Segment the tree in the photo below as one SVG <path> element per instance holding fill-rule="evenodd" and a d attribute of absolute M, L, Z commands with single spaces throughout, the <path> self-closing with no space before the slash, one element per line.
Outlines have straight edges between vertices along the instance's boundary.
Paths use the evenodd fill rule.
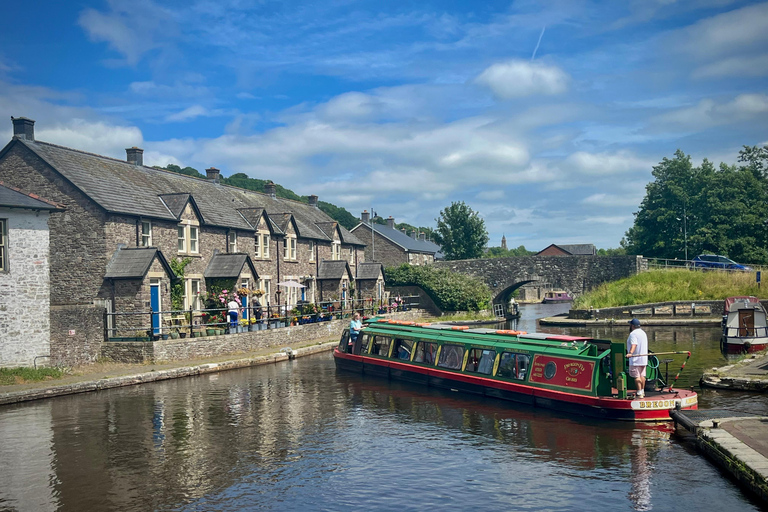
<path fill-rule="evenodd" d="M 654 181 L 646 185 L 646 194 L 635 217 L 634 225 L 627 232 L 622 244 L 629 254 L 640 254 L 650 257 L 683 259 L 687 250 L 689 260 L 701 253 L 713 253 L 727 256 L 739 262 L 760 264 L 768 262 L 768 180 L 766 173 L 768 167 L 768 149 L 745 146 L 739 156 L 739 161 L 747 165 L 731 166 L 722 163 L 718 168 L 705 159 L 700 167 L 693 167 L 689 156 L 678 150 L 673 159 L 664 158 L 661 163 L 653 168 Z"/>
<path fill-rule="evenodd" d="M 436 219 L 437 223 L 436 240 L 441 246 L 447 260 L 452 260 L 478 258 L 482 256 L 483 250 L 489 239 L 483 219 L 462 201 L 455 202 L 440 212 L 440 216 Z"/>

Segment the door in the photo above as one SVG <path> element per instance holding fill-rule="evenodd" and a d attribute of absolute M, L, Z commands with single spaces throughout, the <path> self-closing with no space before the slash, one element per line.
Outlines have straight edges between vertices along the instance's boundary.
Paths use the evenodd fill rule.
<path fill-rule="evenodd" d="M 739 337 L 754 336 L 754 310 L 739 310 Z"/>
<path fill-rule="evenodd" d="M 150 304 L 152 313 L 152 328 L 153 334 L 158 335 L 160 334 L 160 313 L 161 309 L 160 290 L 160 278 L 154 278 L 150 280 L 151 296 Z"/>

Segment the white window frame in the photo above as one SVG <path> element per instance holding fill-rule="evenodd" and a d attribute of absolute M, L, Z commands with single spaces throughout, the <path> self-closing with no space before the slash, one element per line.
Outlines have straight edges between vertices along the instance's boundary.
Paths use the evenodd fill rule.
<path fill-rule="evenodd" d="M 333 241 L 332 244 L 332 260 L 340 260 L 341 258 L 341 243 L 338 241 Z"/>
<path fill-rule="evenodd" d="M 5 273 L 9 272 L 8 265 L 8 242 L 7 244 L 8 236 L 8 219 L 0 219 L 0 272 Z"/>
<path fill-rule="evenodd" d="M 350 265 L 355 265 L 355 254 L 354 247 L 350 247 L 349 250 L 349 261 Z"/>
<path fill-rule="evenodd" d="M 260 258 L 261 256 L 261 235 L 260 233 L 256 233 L 255 238 L 254 249 L 254 253 L 255 257 Z"/>
<path fill-rule="evenodd" d="M 295 236 L 287 235 L 284 239 L 283 249 L 283 253 L 284 260 L 292 261 L 296 261 L 296 244 L 297 240 Z"/>
<path fill-rule="evenodd" d="M 199 227 L 190 225 L 188 229 L 189 229 L 189 253 L 195 254 L 199 254 L 199 234 L 200 232 Z"/>
<path fill-rule="evenodd" d="M 185 282 L 184 310 L 188 310 L 191 304 L 193 310 L 200 310 L 200 297 L 199 295 L 201 291 L 202 279 L 198 277 L 189 277 L 185 279 Z"/>
<path fill-rule="evenodd" d="M 262 233 L 262 256 L 264 258 L 270 258 L 270 245 L 271 239 L 270 234 L 266 233 Z"/>
<path fill-rule="evenodd" d="M 229 234 L 228 241 L 229 252 L 232 253 L 237 253 L 237 232 L 233 231 L 232 230 Z"/>
<path fill-rule="evenodd" d="M 180 253 L 186 253 L 187 246 L 186 227 L 185 225 L 179 225 L 177 228 L 177 251 Z"/>
<path fill-rule="evenodd" d="M 141 221 L 140 246 L 143 247 L 152 247 L 152 225 L 151 221 Z"/>
<path fill-rule="evenodd" d="M 309 250 L 310 252 L 309 257 L 309 261 L 314 263 L 315 259 L 315 241 L 310 239 L 309 244 Z"/>

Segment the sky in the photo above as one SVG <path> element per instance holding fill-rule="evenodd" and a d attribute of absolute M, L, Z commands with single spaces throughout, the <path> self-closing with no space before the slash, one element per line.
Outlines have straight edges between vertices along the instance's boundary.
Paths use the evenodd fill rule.
<path fill-rule="evenodd" d="M 413 225 L 434 227 L 442 209 L 461 200 L 483 217 L 493 247 L 505 236 L 508 246 L 540 250 L 551 244 L 593 243 L 599 248 L 617 248 L 641 203 L 654 166 L 680 148 L 698 165 L 703 159 L 734 164 L 743 145 L 768 144 L 768 3 L 730 0 L 637 0 L 443 1 L 144 0 L 41 0 L 3 3 L 4 26 L 0 38 L 0 141 L 11 140 L 10 116 L 34 118 L 36 139 L 122 159 L 128 146 L 143 147 L 145 164 L 220 168 L 224 177 L 237 173 L 274 181 L 303 195 L 314 194 L 357 215 L 366 209 Z"/>

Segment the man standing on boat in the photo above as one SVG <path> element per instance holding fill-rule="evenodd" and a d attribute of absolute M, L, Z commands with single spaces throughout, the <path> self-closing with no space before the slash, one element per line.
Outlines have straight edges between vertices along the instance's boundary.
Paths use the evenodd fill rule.
<path fill-rule="evenodd" d="M 644 397 L 644 391 L 646 380 L 646 368 L 648 360 L 647 356 L 648 352 L 648 342 L 646 333 L 640 327 L 640 322 L 636 317 L 629 321 L 630 327 L 630 333 L 627 340 L 627 357 L 629 361 L 629 376 L 635 379 L 637 390 L 637 397 L 640 398 Z"/>

